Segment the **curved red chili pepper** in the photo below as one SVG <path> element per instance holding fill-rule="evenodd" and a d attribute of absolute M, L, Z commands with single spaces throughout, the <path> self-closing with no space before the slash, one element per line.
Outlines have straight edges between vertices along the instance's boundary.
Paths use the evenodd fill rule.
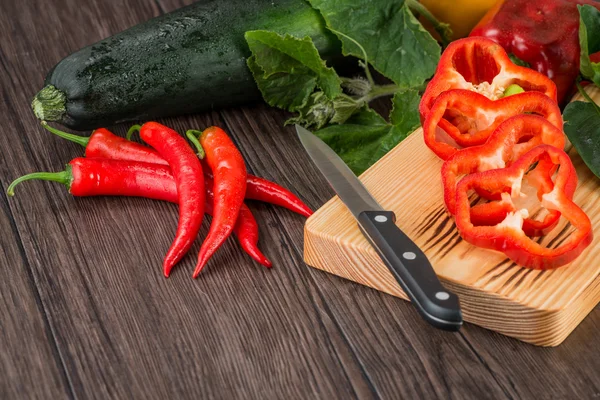
<path fill-rule="evenodd" d="M 105 128 L 95 129 L 89 137 L 85 137 L 64 132 L 50 126 L 43 120 L 42 126 L 47 130 L 58 136 L 78 144 L 85 147 L 85 156 L 92 158 L 104 158 L 134 161 L 168 165 L 167 161 L 163 158 L 153 149 L 138 143 L 133 142 L 114 134 Z"/>
<path fill-rule="evenodd" d="M 202 245 L 199 253 L 198 262 L 192 277 L 197 278 L 209 259 L 231 233 L 239 214 L 240 209 L 243 203 L 246 190 L 246 180 L 247 176 L 246 167 L 242 155 L 226 133 L 218 127 L 210 127 L 203 131 L 199 138 L 200 144 L 205 153 L 205 161 L 213 173 L 214 181 L 213 191 L 215 199 L 214 206 L 214 217 L 209 232 Z M 194 131 L 187 131 L 189 136 Z"/>
<path fill-rule="evenodd" d="M 548 144 L 558 148 L 564 148 L 565 138 L 562 131 L 540 116 L 532 115 L 518 115 L 508 119 L 500 124 L 484 145 L 475 146 L 460 150 L 443 163 L 441 171 L 445 204 L 450 214 L 455 215 L 456 186 L 461 176 L 492 169 L 503 168 L 507 166 L 531 149 L 541 144 Z M 471 218 L 475 225 L 493 224 L 501 222 L 508 212 L 514 211 L 509 204 L 500 202 L 493 205 L 485 204 L 472 207 Z M 551 211 L 541 222 L 530 218 L 525 219 L 523 229 L 528 236 L 538 235 L 548 232 L 558 221 L 561 215 L 556 211 Z M 537 176 L 538 180 L 535 184 L 540 187 L 540 191 L 548 191 L 552 189 L 553 184 L 550 176 L 540 176 L 528 174 L 527 177 Z M 500 196 L 493 196 L 480 190 L 479 195 L 491 200 L 495 199 L 500 200 Z M 541 197 L 542 192 L 537 194 Z"/>
<path fill-rule="evenodd" d="M 283 207 L 306 217 L 310 217 L 314 212 L 294 194 L 290 191 L 275 183 L 263 178 L 248 174 L 246 181 L 246 188 L 245 199 L 261 201 Z M 212 173 L 205 168 L 204 170 L 205 176 L 205 181 L 209 179 L 212 181 L 213 178 Z"/>
<path fill-rule="evenodd" d="M 542 116 L 551 122 L 556 128 L 562 129 L 562 117 L 557 103 L 539 92 L 526 92 L 506 97 L 493 101 L 478 93 L 459 89 L 453 89 L 440 94 L 431 109 L 423 125 L 423 132 L 425 143 L 436 155 L 445 160 L 462 148 L 484 144 L 498 125 L 510 117 L 521 114 L 530 113 Z"/>
<path fill-rule="evenodd" d="M 527 92 L 531 91 L 540 92 L 546 95 L 556 102 L 557 96 L 556 85 L 546 76 L 531 69 L 515 65 L 501 46 L 489 39 L 481 37 L 471 37 L 457 40 L 449 44 L 442 54 L 435 73 L 428 85 L 422 97 L 419 107 L 421 122 L 425 121 L 435 101 L 440 94 L 451 89 L 463 89 L 483 93 L 493 100 L 502 96 L 505 89 L 512 84 L 517 84 Z"/>
<path fill-rule="evenodd" d="M 165 165 L 159 165 L 140 162 L 93 158 L 76 158 L 69 163 L 65 171 L 52 173 L 40 172 L 26 175 L 15 180 L 8 188 L 9 195 L 14 195 L 14 187 L 21 182 L 33 179 L 38 179 L 55 181 L 66 185 L 69 192 L 75 196 L 94 196 L 107 195 L 137 197 L 141 197 L 171 202 L 177 204 L 178 200 L 176 183 L 169 167 Z M 241 209 L 234 231 L 242 248 L 255 260 L 266 267 L 271 267 L 271 263 L 257 247 L 258 239 L 258 225 L 249 208 L 244 204 Z M 213 199 L 212 189 L 207 185 L 205 208 L 207 214 L 212 215 Z"/>
<path fill-rule="evenodd" d="M 239 242 L 244 251 L 256 261 L 265 267 L 269 268 L 273 265 L 260 250 L 257 245 L 259 237 L 258 225 L 251 211 L 246 204 L 242 203 L 236 223 L 234 227 L 233 231 L 238 237 Z M 213 205 L 214 203 L 214 195 L 212 188 L 211 182 L 206 181 L 207 191 L 206 212 L 210 215 L 214 215 Z"/>
<path fill-rule="evenodd" d="M 86 156 L 104 158 L 146 162 L 164 165 L 169 164 L 153 149 L 120 137 L 103 128 L 95 130 L 89 138 L 60 131 L 43 122 L 42 124 L 45 128 L 58 136 L 86 147 Z M 290 191 L 275 183 L 263 178 L 248 174 L 246 182 L 247 185 L 245 199 L 256 200 L 280 206 L 307 217 L 311 216 L 313 211 L 295 195 Z M 204 169 L 205 178 L 208 173 L 212 180 L 212 173 Z M 129 130 L 128 135 L 133 131 Z M 138 128 L 134 125 L 133 129 Z"/>
<path fill-rule="evenodd" d="M 559 267 L 572 261 L 591 243 L 593 236 L 590 219 L 569 197 L 568 193 L 577 183 L 577 175 L 568 155 L 563 151 L 549 145 L 539 145 L 523 155 L 507 168 L 490 170 L 469 175 L 459 181 L 457 189 L 455 222 L 463 239 L 474 245 L 503 252 L 517 264 L 534 269 L 547 269 Z M 564 242 L 555 248 L 546 248 L 530 238 L 523 233 L 522 224 L 525 210 L 514 209 L 502 222 L 489 226 L 475 226 L 471 218 L 471 210 L 469 192 L 478 188 L 494 193 L 504 193 L 507 187 L 511 187 L 510 198 L 519 197 L 521 181 L 533 166 L 547 173 L 558 168 L 553 187 L 541 194 L 542 204 L 547 210 L 556 210 L 568 221 L 575 230 Z"/>
<path fill-rule="evenodd" d="M 167 278 L 172 268 L 183 256 L 188 251 L 199 232 L 204 214 L 205 196 L 204 178 L 200 161 L 188 143 L 175 131 L 165 126 L 155 122 L 148 122 L 141 126 L 140 137 L 151 146 L 168 162 L 176 182 L 179 199 L 179 221 L 176 236 L 163 262 L 164 274 Z"/>

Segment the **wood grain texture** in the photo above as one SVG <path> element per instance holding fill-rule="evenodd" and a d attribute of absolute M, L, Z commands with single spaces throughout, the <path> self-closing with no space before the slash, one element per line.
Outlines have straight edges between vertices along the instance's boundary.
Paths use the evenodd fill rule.
<path fill-rule="evenodd" d="M 491 394 L 496 398 L 504 398 L 506 394 L 483 365 L 461 336 L 431 329 L 423 323 L 411 306 L 398 299 L 363 290 L 355 285 L 344 283 L 319 271 L 310 269 L 311 275 L 318 292 L 341 330 L 377 394 L 383 398 L 481 398 Z M 280 112 L 265 112 L 264 105 L 228 111 L 224 114 L 225 123 L 235 132 L 245 131 L 246 135 L 238 135 L 238 146 L 253 156 L 247 158 L 250 167 L 278 182 L 292 185 L 312 207 L 317 206 L 332 196 L 332 192 L 319 172 L 303 150 L 292 127 L 282 127 L 288 114 Z M 286 235 L 291 238 L 297 256 L 301 259 L 303 248 L 303 220 L 290 213 L 283 212 L 275 214 L 282 220 Z M 414 334 L 420 329 L 426 329 L 427 335 Z"/>
<path fill-rule="evenodd" d="M 2 193 L 0 199 L 0 269 L 3 279 L 0 280 L 0 341 L 2 348 L 0 355 L 0 370 L 3 374 L 0 378 L 0 399 L 15 399 L 21 397 L 31 399 L 68 398 L 72 395 L 66 375 L 42 305 L 40 301 L 38 292 L 32 280 L 30 267 L 24 257 L 21 243 L 9 210 L 6 196 Z M 5 187 L 4 179 L 0 179 L 0 183 Z M 0 168 L 4 172 L 4 165 Z"/>
<path fill-rule="evenodd" d="M 174 205 L 140 199 L 102 198 L 74 199 L 59 185 L 32 181 L 18 188 L 15 199 L 0 198 L 0 261 L 6 270 L 0 286 L 0 339 L 5 346 L 0 356 L 0 399 L 9 398 L 179 398 L 261 398 L 375 399 L 380 398 L 592 398 L 600 393 L 600 347 L 594 339 L 600 323 L 600 313 L 597 308 L 558 349 L 536 348 L 467 323 L 460 334 L 447 334 L 429 329 L 405 301 L 305 266 L 302 261 L 303 219 L 289 211 L 254 202 L 250 205 L 260 223 L 260 246 L 276 265 L 268 272 L 243 254 L 234 240 L 228 241 L 196 282 L 190 279 L 199 242 L 169 280 L 161 277 L 161 260 L 175 232 L 177 213 Z M 82 154 L 82 149 L 44 132 L 29 110 L 29 100 L 40 89 L 46 71 L 68 53 L 146 19 L 192 2 L 188 0 L 120 0 L 114 1 L 28 0 L 0 2 L 0 183 L 3 188 L 16 176 L 36 170 L 58 171 L 69 159 Z M 333 195 L 289 128 L 282 127 L 288 114 L 260 105 L 163 120 L 177 129 L 219 124 L 228 129 L 248 161 L 250 170 L 291 188 L 316 209 Z M 124 134 L 126 126 L 118 126 L 115 132 Z M 383 101 L 376 108 L 387 111 Z"/>
<path fill-rule="evenodd" d="M 196 244 L 168 281 L 161 276 L 161 261 L 175 233 L 177 214 L 175 206 L 141 199 L 104 198 L 74 199 L 60 185 L 39 182 L 17 188 L 17 197 L 10 200 L 10 207 L 44 305 L 75 397 L 86 398 L 291 398 L 295 396 L 331 398 L 370 398 L 370 388 L 361 395 L 353 389 L 361 380 L 345 370 L 338 352 L 351 353 L 336 327 L 322 320 L 322 305 L 312 301 L 311 286 L 304 283 L 307 270 L 288 267 L 302 261 L 290 251 L 289 240 L 279 235 L 280 224 L 268 216 L 256 215 L 261 222 L 262 248 L 278 267 L 270 271 L 258 266 L 242 252 L 233 240 L 229 241 L 211 261 L 200 279 L 193 281 L 191 275 L 200 243 Z M 26 10 L 9 9 L 15 24 L 14 38 L 28 37 L 24 43 L 8 40 L 2 42 L 4 66 L 9 77 L 7 111 L 12 117 L 1 122 L 4 134 L 0 139 L 0 146 L 7 151 L 3 184 L 23 173 L 38 170 L 59 170 L 69 159 L 82 153 L 82 149 L 43 132 L 29 110 L 29 100 L 41 83 L 40 71 L 46 71 L 63 55 L 53 39 L 27 35 L 28 19 L 40 5 L 32 2 L 25 5 Z M 96 36 L 104 36 L 151 17 L 156 12 L 154 3 L 141 1 L 126 19 L 120 17 L 124 4 L 94 3 L 92 9 L 74 16 L 51 13 L 46 28 L 60 27 L 60 36 L 85 37 L 88 42 L 98 38 L 85 32 L 93 29 L 99 16 L 112 30 Z M 201 116 L 162 121 L 176 129 L 224 124 L 217 113 L 207 113 Z M 26 47 L 38 64 L 37 68 L 27 66 L 19 47 Z M 44 63 L 39 61 L 52 44 L 57 57 Z M 202 233 L 207 233 L 209 221 L 205 221 Z M 76 5 L 63 2 L 63 6 L 76 9 Z M 115 130 L 124 135 L 125 126 Z"/>
<path fill-rule="evenodd" d="M 444 206 L 439 173 L 442 162 L 425 147 L 420 128 L 361 176 L 361 180 L 383 207 L 396 213 L 398 226 L 424 250 L 438 274 L 450 288 L 459 295 L 465 320 L 533 344 L 552 346 L 559 345 L 600 300 L 600 262 L 600 247 L 593 243 L 570 265 L 554 270 L 536 271 L 519 267 L 502 254 L 473 246 L 462 240 Z M 305 260 L 310 265 L 406 299 L 398 284 L 359 230 L 354 219 L 336 196 L 307 221 L 305 233 Z M 595 230 L 600 226 L 600 184 L 572 148 L 570 155 L 578 172 L 579 184 L 573 200 L 590 216 Z M 569 231 L 564 223 L 539 241 L 546 246 L 561 242 Z"/>

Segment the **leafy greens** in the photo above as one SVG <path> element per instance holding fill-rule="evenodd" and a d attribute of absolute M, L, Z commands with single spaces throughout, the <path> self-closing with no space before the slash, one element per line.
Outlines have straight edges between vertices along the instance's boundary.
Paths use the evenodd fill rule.
<path fill-rule="evenodd" d="M 421 25 L 411 11 L 412 0 L 309 0 L 312 6 L 321 12 L 327 26 L 342 42 L 343 55 L 357 57 L 365 72 L 365 78 L 351 78 L 341 77 L 321 59 L 310 37 L 299 38 L 267 31 L 248 31 L 245 36 L 253 56 L 248 59 L 248 65 L 267 104 L 299 114 L 287 121 L 316 129 L 315 133 L 333 148 L 356 174 L 360 174 L 406 137 L 419 126 L 418 104 L 420 100 L 419 91 L 433 74 L 440 57 L 441 49 L 437 42 Z M 393 109 L 387 121 L 367 105 L 372 99 L 393 94 Z M 378 86 L 372 78 L 369 65 L 393 83 Z"/>

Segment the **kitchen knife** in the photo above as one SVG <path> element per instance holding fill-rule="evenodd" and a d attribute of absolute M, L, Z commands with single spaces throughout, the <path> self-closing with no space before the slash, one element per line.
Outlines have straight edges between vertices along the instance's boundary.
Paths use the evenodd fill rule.
<path fill-rule="evenodd" d="M 301 126 L 295 125 L 300 140 L 313 161 L 343 202 L 354 216 L 363 234 L 369 241 L 424 319 L 437 328 L 454 331 L 458 330 L 462 324 L 462 314 L 457 296 L 443 287 L 426 256 L 414 242 L 395 225 L 395 213 L 383 209 L 339 156 L 319 138 Z"/>

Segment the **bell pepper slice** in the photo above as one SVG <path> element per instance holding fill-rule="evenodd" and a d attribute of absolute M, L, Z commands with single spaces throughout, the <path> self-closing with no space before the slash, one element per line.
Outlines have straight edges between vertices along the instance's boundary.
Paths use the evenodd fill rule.
<path fill-rule="evenodd" d="M 456 207 L 455 222 L 460 234 L 464 240 L 474 245 L 502 252 L 517 264 L 531 269 L 550 269 L 564 265 L 574 260 L 593 241 L 593 236 L 590 219 L 570 198 L 568 193 L 577 183 L 577 175 L 568 155 L 563 151 L 552 146 L 543 144 L 531 149 L 508 167 L 468 175 L 458 183 L 456 195 Z M 520 196 L 522 181 L 532 166 L 534 171 L 540 169 L 542 175 L 554 171 L 555 178 L 552 187 L 541 191 L 541 203 L 546 209 L 558 211 L 571 224 L 572 233 L 555 248 L 545 247 L 526 235 L 523 229 L 523 222 L 527 215 L 527 210 L 518 210 L 508 213 L 501 223 L 490 226 L 475 226 L 471 218 L 471 209 L 469 194 L 472 190 L 481 189 L 494 193 L 505 193 L 503 201 L 509 201 Z M 506 192 L 506 187 L 510 187 L 510 198 Z"/>
<path fill-rule="evenodd" d="M 539 115 L 545 118 L 553 125 L 562 130 L 563 122 L 558 104 L 540 92 L 525 92 L 506 97 L 493 101 L 478 93 L 460 89 L 453 89 L 440 94 L 434 104 L 423 125 L 423 131 L 425 143 L 436 155 L 445 160 L 462 148 L 484 144 L 498 125 L 513 116 L 527 113 Z"/>
<path fill-rule="evenodd" d="M 461 150 L 444 162 L 441 169 L 444 199 L 447 210 L 451 215 L 455 215 L 456 203 L 456 186 L 462 176 L 493 169 L 504 168 L 533 148 L 541 144 L 546 144 L 559 148 L 563 148 L 565 144 L 565 137 L 562 131 L 540 116 L 526 114 L 512 117 L 500 124 L 484 145 L 476 146 Z M 509 212 L 515 212 L 512 202 L 500 201 L 494 203 L 480 204 L 473 206 L 471 212 L 471 219 L 475 225 L 495 224 L 501 222 Z M 525 218 L 523 226 L 524 232 L 529 236 L 536 236 L 548 233 L 558 222 L 560 214 L 557 210 L 551 210 L 541 221 L 533 218 Z M 554 185 L 550 173 L 540 174 L 541 168 L 526 176 L 529 181 L 538 188 L 538 199 L 545 192 L 550 191 Z M 502 200 L 501 195 L 478 190 L 479 196 L 491 200 Z M 575 187 L 569 187 L 568 197 L 572 198 Z"/>
<path fill-rule="evenodd" d="M 512 62 L 504 49 L 492 40 L 481 37 L 469 37 L 452 42 L 443 53 L 433 78 L 428 84 L 420 103 L 419 110 L 422 123 L 424 122 L 436 99 L 442 93 L 451 89 L 463 89 L 478 92 L 493 100 L 503 97 L 505 88 L 516 83 L 526 91 L 534 91 L 543 93 L 556 102 L 557 94 L 555 84 L 548 77 L 534 70 L 516 65 Z"/>

